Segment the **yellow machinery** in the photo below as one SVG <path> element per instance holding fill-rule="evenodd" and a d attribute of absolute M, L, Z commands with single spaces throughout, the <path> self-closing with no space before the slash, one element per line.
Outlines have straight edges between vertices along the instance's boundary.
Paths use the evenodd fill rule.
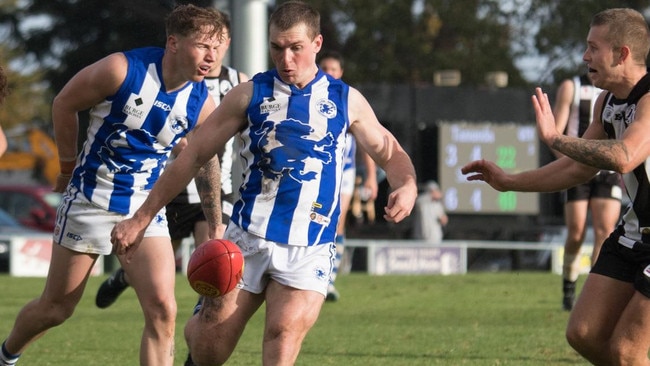
<path fill-rule="evenodd" d="M 17 134 L 7 131 L 7 137 L 9 144 L 9 148 L 0 159 L 0 173 L 21 173 L 28 176 L 32 179 L 42 183 L 54 185 L 56 181 L 56 177 L 59 172 L 58 155 L 58 151 L 54 141 L 49 135 L 39 128 L 30 128 L 25 133 Z"/>

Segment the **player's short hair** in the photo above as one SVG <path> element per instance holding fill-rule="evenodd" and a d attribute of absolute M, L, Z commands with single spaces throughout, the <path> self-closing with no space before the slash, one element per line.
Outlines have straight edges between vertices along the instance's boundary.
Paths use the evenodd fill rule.
<path fill-rule="evenodd" d="M 643 15 L 634 9 L 624 8 L 615 8 L 602 11 L 596 14 L 592 19 L 590 26 L 608 26 L 607 41 L 612 45 L 613 49 L 619 49 L 624 46 L 630 47 L 632 57 L 635 61 L 645 65 L 648 54 L 650 50 L 650 31 L 647 23 Z"/>
<path fill-rule="evenodd" d="M 309 38 L 313 40 L 313 39 L 320 34 L 320 15 L 318 11 L 310 5 L 301 1 L 288 1 L 281 4 L 271 15 L 269 23 L 269 27 L 274 26 L 281 31 L 285 31 L 301 23 L 306 25 Z"/>
<path fill-rule="evenodd" d="M 207 7 L 201 7 L 190 4 L 176 6 L 166 19 L 166 30 L 167 36 L 174 35 L 185 37 L 191 36 L 197 34 L 204 34 L 211 37 L 220 33 L 226 25 L 224 18 L 224 14 L 216 9 Z"/>

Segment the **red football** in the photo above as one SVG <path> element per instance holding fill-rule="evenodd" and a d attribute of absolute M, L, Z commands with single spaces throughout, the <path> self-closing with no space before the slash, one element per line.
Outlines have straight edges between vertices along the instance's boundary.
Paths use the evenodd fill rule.
<path fill-rule="evenodd" d="M 203 296 L 214 297 L 220 296 L 233 290 L 243 275 L 244 265 L 244 260 L 243 255 L 238 246 L 230 241 L 221 239 L 212 239 L 198 246 L 192 254 L 189 260 L 187 272 L 187 276 L 191 287 L 198 293 Z"/>

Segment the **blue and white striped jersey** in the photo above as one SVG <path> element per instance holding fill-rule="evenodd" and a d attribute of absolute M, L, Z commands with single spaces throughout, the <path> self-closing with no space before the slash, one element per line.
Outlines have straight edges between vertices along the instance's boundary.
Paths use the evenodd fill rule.
<path fill-rule="evenodd" d="M 172 147 L 196 125 L 202 106 L 209 96 L 206 84 L 189 82 L 181 89 L 167 93 L 162 79 L 162 60 L 164 48 L 149 47 L 123 52 L 128 61 L 128 71 L 124 81 L 116 94 L 109 97 L 91 109 L 87 137 L 71 181 L 91 202 L 110 211 L 125 214 L 133 211 L 139 207 L 162 172 Z"/>
<path fill-rule="evenodd" d="M 339 193 L 343 167 L 346 133 L 349 127 L 348 112 L 348 100 L 349 86 L 319 70 L 314 80 L 303 89 L 283 82 L 274 69 L 257 75 L 253 79 L 254 85 L 253 95 L 247 113 L 249 124 L 241 135 L 243 143 L 241 150 L 244 178 L 240 191 L 241 198 L 235 203 L 231 220 L 245 230 L 268 240 L 291 245 L 307 246 L 334 242 L 339 212 Z"/>
<path fill-rule="evenodd" d="M 343 169 L 345 170 L 352 169 L 356 169 L 356 140 L 353 135 L 348 133 L 346 137 L 346 148 L 344 158 L 344 165 Z"/>
<path fill-rule="evenodd" d="M 220 73 L 218 77 L 205 77 L 204 81 L 207 86 L 209 93 L 218 107 L 225 94 L 240 82 L 239 73 L 236 69 L 222 65 Z M 222 201 L 225 195 L 233 193 L 232 180 L 233 145 L 234 139 L 232 137 L 226 145 L 225 149 L 220 161 L 221 174 Z M 200 203 L 200 197 L 197 189 L 195 180 L 192 179 L 186 188 L 176 197 L 171 202 L 181 204 L 185 203 L 194 204 Z"/>

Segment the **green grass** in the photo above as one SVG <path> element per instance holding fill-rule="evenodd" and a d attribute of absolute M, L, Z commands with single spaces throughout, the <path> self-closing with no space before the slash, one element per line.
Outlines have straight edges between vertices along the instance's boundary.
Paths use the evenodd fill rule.
<path fill-rule="evenodd" d="M 586 364 L 565 342 L 564 331 L 569 313 L 561 310 L 561 278 L 555 274 L 532 272 L 473 273 L 453 276 L 373 276 L 354 274 L 339 277 L 337 284 L 341 297 L 340 302 L 324 304 L 319 320 L 304 342 L 298 365 L 540 365 L 582 365 Z M 137 365 L 142 318 L 133 290 L 129 290 L 110 308 L 101 311 L 94 306 L 94 294 L 103 278 L 92 278 L 81 302 L 72 318 L 33 344 L 21 358 L 20 365 Z M 16 314 L 25 302 L 40 294 L 44 280 L 39 278 L 15 278 L 1 275 L 2 295 L 0 299 L 0 336 L 3 340 L 12 325 Z M 250 322 L 228 365 L 261 365 L 261 335 L 263 323 L 263 311 L 259 311 Z M 179 311 L 176 338 L 176 365 L 182 365 L 187 351 L 182 335 L 183 326 L 197 298 L 183 276 L 177 277 L 177 299 Z"/>

